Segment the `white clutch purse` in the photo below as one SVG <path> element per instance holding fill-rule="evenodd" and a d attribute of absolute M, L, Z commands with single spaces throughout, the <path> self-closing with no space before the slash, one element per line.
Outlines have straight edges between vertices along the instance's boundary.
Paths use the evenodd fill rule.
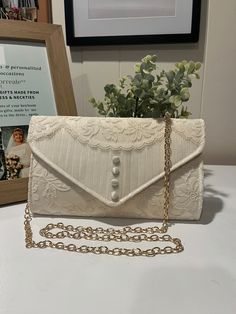
<path fill-rule="evenodd" d="M 32 151 L 29 184 L 28 203 L 32 214 L 73 216 L 141 218 L 154 219 L 163 219 L 164 193 L 164 177 L 165 123 L 163 119 L 129 118 L 71 117 L 56 116 L 50 117 L 36 116 L 31 119 L 29 128 L 28 141 Z M 202 119 L 171 119 L 170 146 L 171 152 L 170 198 L 169 219 L 198 220 L 201 214 L 203 195 L 203 171 L 202 154 L 205 140 L 204 123 Z"/>

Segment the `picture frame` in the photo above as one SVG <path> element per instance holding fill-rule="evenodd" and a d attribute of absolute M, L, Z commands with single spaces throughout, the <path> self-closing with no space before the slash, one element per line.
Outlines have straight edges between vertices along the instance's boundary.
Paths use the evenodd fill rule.
<path fill-rule="evenodd" d="M 36 22 L 48 23 L 52 23 L 52 5 L 51 0 L 38 0 L 39 5 L 38 12 L 38 21 Z"/>
<path fill-rule="evenodd" d="M 20 63 L 21 58 L 20 53 L 21 49 L 25 49 L 30 52 L 23 57 L 32 63 L 34 59 L 32 51 L 39 52 L 43 51 L 42 63 L 49 64 L 45 71 L 41 73 L 43 78 L 41 81 L 47 81 L 47 75 L 51 83 L 41 88 L 40 93 L 44 97 L 42 102 L 40 97 L 36 108 L 40 115 L 48 115 L 48 112 L 55 112 L 56 115 L 72 116 L 77 114 L 76 105 L 74 97 L 72 84 L 67 57 L 62 29 L 61 25 L 57 25 L 42 23 L 28 23 L 21 21 L 0 20 L 0 47 L 6 48 L 13 43 L 15 46 L 12 53 L 19 53 L 15 59 L 14 54 L 12 59 Z M 14 180 L 6 180 L 0 181 L 0 205 L 23 201 L 27 200 L 28 178 L 18 178 Z M 35 79 L 37 76 L 34 74 L 30 76 L 29 83 L 26 78 L 20 83 L 23 88 L 17 87 L 19 92 L 24 92 L 23 86 L 29 85 L 30 88 L 39 89 L 42 83 Z M 2 97 L 6 97 L 3 92 L 7 76 L 1 79 L 0 74 L 0 93 Z M 10 115 L 1 120 L 3 110 L 0 110 L 0 132 L 2 123 L 11 119 Z M 8 73 L 2 65 L 1 74 Z M 17 65 L 17 74 L 26 74 L 19 71 L 20 67 Z M 0 109 L 4 108 L 4 101 L 0 101 L 1 104 Z M 49 100 L 52 99 L 49 107 L 45 93 Z M 2 50 L 0 48 L 0 62 L 3 57 L 1 54 Z M 9 91 L 7 92 L 15 95 L 16 91 Z M 9 107 L 15 105 L 12 100 L 13 105 L 5 104 Z M 29 119 L 29 116 L 21 118 L 24 119 Z M 14 113 L 14 119 L 18 119 Z M 16 105 L 18 100 L 14 100 Z M 18 99 L 19 95 L 14 97 Z M 46 114 L 44 112 L 44 107 L 45 108 Z M 8 76 L 9 80 L 12 78 Z M 22 81 L 17 78 L 16 80 Z"/>
<path fill-rule="evenodd" d="M 137 44 L 178 43 L 197 42 L 199 38 L 200 19 L 201 7 L 201 0 L 125 0 L 64 0 L 65 12 L 66 34 L 67 45 L 72 46 L 111 45 L 120 44 L 118 45 Z"/>
<path fill-rule="evenodd" d="M 29 22 L 35 22 L 52 23 L 52 5 L 51 0 L 26 0 L 28 1 L 23 0 L 17 1 L 19 0 L 3 1 L 0 0 L 0 19 L 22 20 Z"/>

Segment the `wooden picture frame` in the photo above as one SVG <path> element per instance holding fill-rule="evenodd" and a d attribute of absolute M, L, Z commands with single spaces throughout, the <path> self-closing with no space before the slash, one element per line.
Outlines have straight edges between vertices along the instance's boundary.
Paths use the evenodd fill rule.
<path fill-rule="evenodd" d="M 60 25 L 56 25 L 43 23 L 30 23 L 19 21 L 0 20 L 0 43 L 12 41 L 21 45 L 38 43 L 45 46 L 48 62 L 52 86 L 56 109 L 58 115 L 77 115 L 77 113 L 72 84 L 67 58 L 65 46 L 62 29 Z M 0 205 L 27 200 L 27 190 L 28 178 L 18 178 L 14 180 L 4 180 L 0 181 Z"/>
<path fill-rule="evenodd" d="M 119 2 L 119 0 L 103 0 L 64 0 L 65 11 L 66 33 L 67 45 L 71 46 L 96 45 L 112 45 L 116 44 L 123 45 L 137 44 L 170 43 L 198 42 L 199 37 L 201 4 L 201 0 L 156 0 L 140 1 L 136 3 L 132 1 L 124 3 Z"/>
<path fill-rule="evenodd" d="M 38 18 L 38 22 L 47 23 L 52 23 L 52 7 L 51 0 L 39 0 Z"/>

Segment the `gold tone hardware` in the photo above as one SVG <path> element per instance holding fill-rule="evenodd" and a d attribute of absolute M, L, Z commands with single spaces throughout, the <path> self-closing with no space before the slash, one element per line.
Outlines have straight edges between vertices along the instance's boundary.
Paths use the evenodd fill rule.
<path fill-rule="evenodd" d="M 25 238 L 26 248 L 54 248 L 67 251 L 82 253 L 104 254 L 118 256 L 124 255 L 127 256 L 141 256 L 152 257 L 161 254 L 181 253 L 184 249 L 180 239 L 172 237 L 165 233 L 168 231 L 170 192 L 170 184 L 171 154 L 170 145 L 171 123 L 170 117 L 166 114 L 165 119 L 164 169 L 164 196 L 163 219 L 161 227 L 156 226 L 144 228 L 127 226 L 119 229 L 109 228 L 106 229 L 101 227 L 97 228 L 79 226 L 75 227 L 61 223 L 54 224 L 50 223 L 44 228 L 40 230 L 40 235 L 50 240 L 44 240 L 36 243 L 33 239 L 33 234 L 31 226 L 32 215 L 28 204 L 26 205 L 24 218 Z M 132 248 L 109 248 L 106 246 L 86 246 L 88 245 L 77 246 L 74 244 L 65 244 L 62 242 L 53 243 L 50 239 L 62 239 L 64 238 L 79 239 L 108 242 L 112 241 L 117 242 L 141 242 L 145 241 L 152 242 L 167 242 L 172 243 L 175 247 L 170 246 L 160 247 L 153 247 L 148 249 Z M 59 229 L 60 231 L 56 233 L 52 233 L 52 229 Z"/>

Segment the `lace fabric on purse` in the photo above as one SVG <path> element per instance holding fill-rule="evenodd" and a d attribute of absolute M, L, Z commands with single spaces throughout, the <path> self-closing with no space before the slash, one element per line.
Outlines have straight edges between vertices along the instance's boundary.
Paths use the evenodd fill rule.
<path fill-rule="evenodd" d="M 196 219 L 201 211 L 202 188 L 202 163 L 200 157 L 204 143 L 204 128 L 202 120 L 192 120 L 191 123 L 175 121 L 166 116 L 164 120 L 136 119 L 119 119 L 60 117 L 53 118 L 43 117 L 33 118 L 30 125 L 29 139 L 33 153 L 32 157 L 29 188 L 29 202 L 25 210 L 25 239 L 27 248 L 53 248 L 82 253 L 135 256 L 155 256 L 159 254 L 179 253 L 184 249 L 180 239 L 167 236 L 169 214 L 190 219 Z M 132 242 L 152 241 L 169 242 L 176 246 L 153 247 L 148 249 L 99 246 L 68 244 L 61 242 L 54 243 L 50 240 L 35 242 L 31 226 L 32 212 L 37 213 L 54 215 L 60 213 L 64 215 L 76 214 L 82 216 L 94 216 L 159 218 L 163 219 L 161 227 L 156 226 L 144 228 L 127 226 L 120 229 L 65 226 L 63 223 L 51 224 L 40 230 L 40 234 L 48 239 L 58 239 L 65 238 L 103 241 Z M 184 211 L 174 209 L 170 213 L 169 208 L 172 197 L 172 206 L 179 204 L 183 207 L 189 205 L 191 209 L 185 207 Z M 171 169 L 171 146 L 176 150 L 173 165 Z M 170 188 L 170 178 L 171 170 L 175 185 Z M 62 230 L 53 234 L 52 229 Z M 181 191 L 181 179 L 185 188 Z M 170 132 L 173 126 L 176 133 Z M 162 213 L 159 207 L 162 200 Z M 171 139 L 177 141 L 171 145 Z M 191 206 L 195 203 L 194 211 Z M 181 151 L 179 145 L 183 146 Z"/>
<path fill-rule="evenodd" d="M 111 118 L 79 117 L 58 117 L 33 117 L 30 124 L 28 140 L 32 150 L 32 155 L 29 186 L 29 203 L 32 213 L 52 215 L 68 215 L 100 217 L 121 217 L 159 219 L 163 217 L 164 140 L 165 122 L 161 119 Z M 201 216 L 203 186 L 202 161 L 201 155 L 204 144 L 204 122 L 199 119 L 171 119 L 171 158 L 172 164 L 171 171 L 170 208 L 169 215 L 171 219 L 186 219 L 195 220 Z"/>

